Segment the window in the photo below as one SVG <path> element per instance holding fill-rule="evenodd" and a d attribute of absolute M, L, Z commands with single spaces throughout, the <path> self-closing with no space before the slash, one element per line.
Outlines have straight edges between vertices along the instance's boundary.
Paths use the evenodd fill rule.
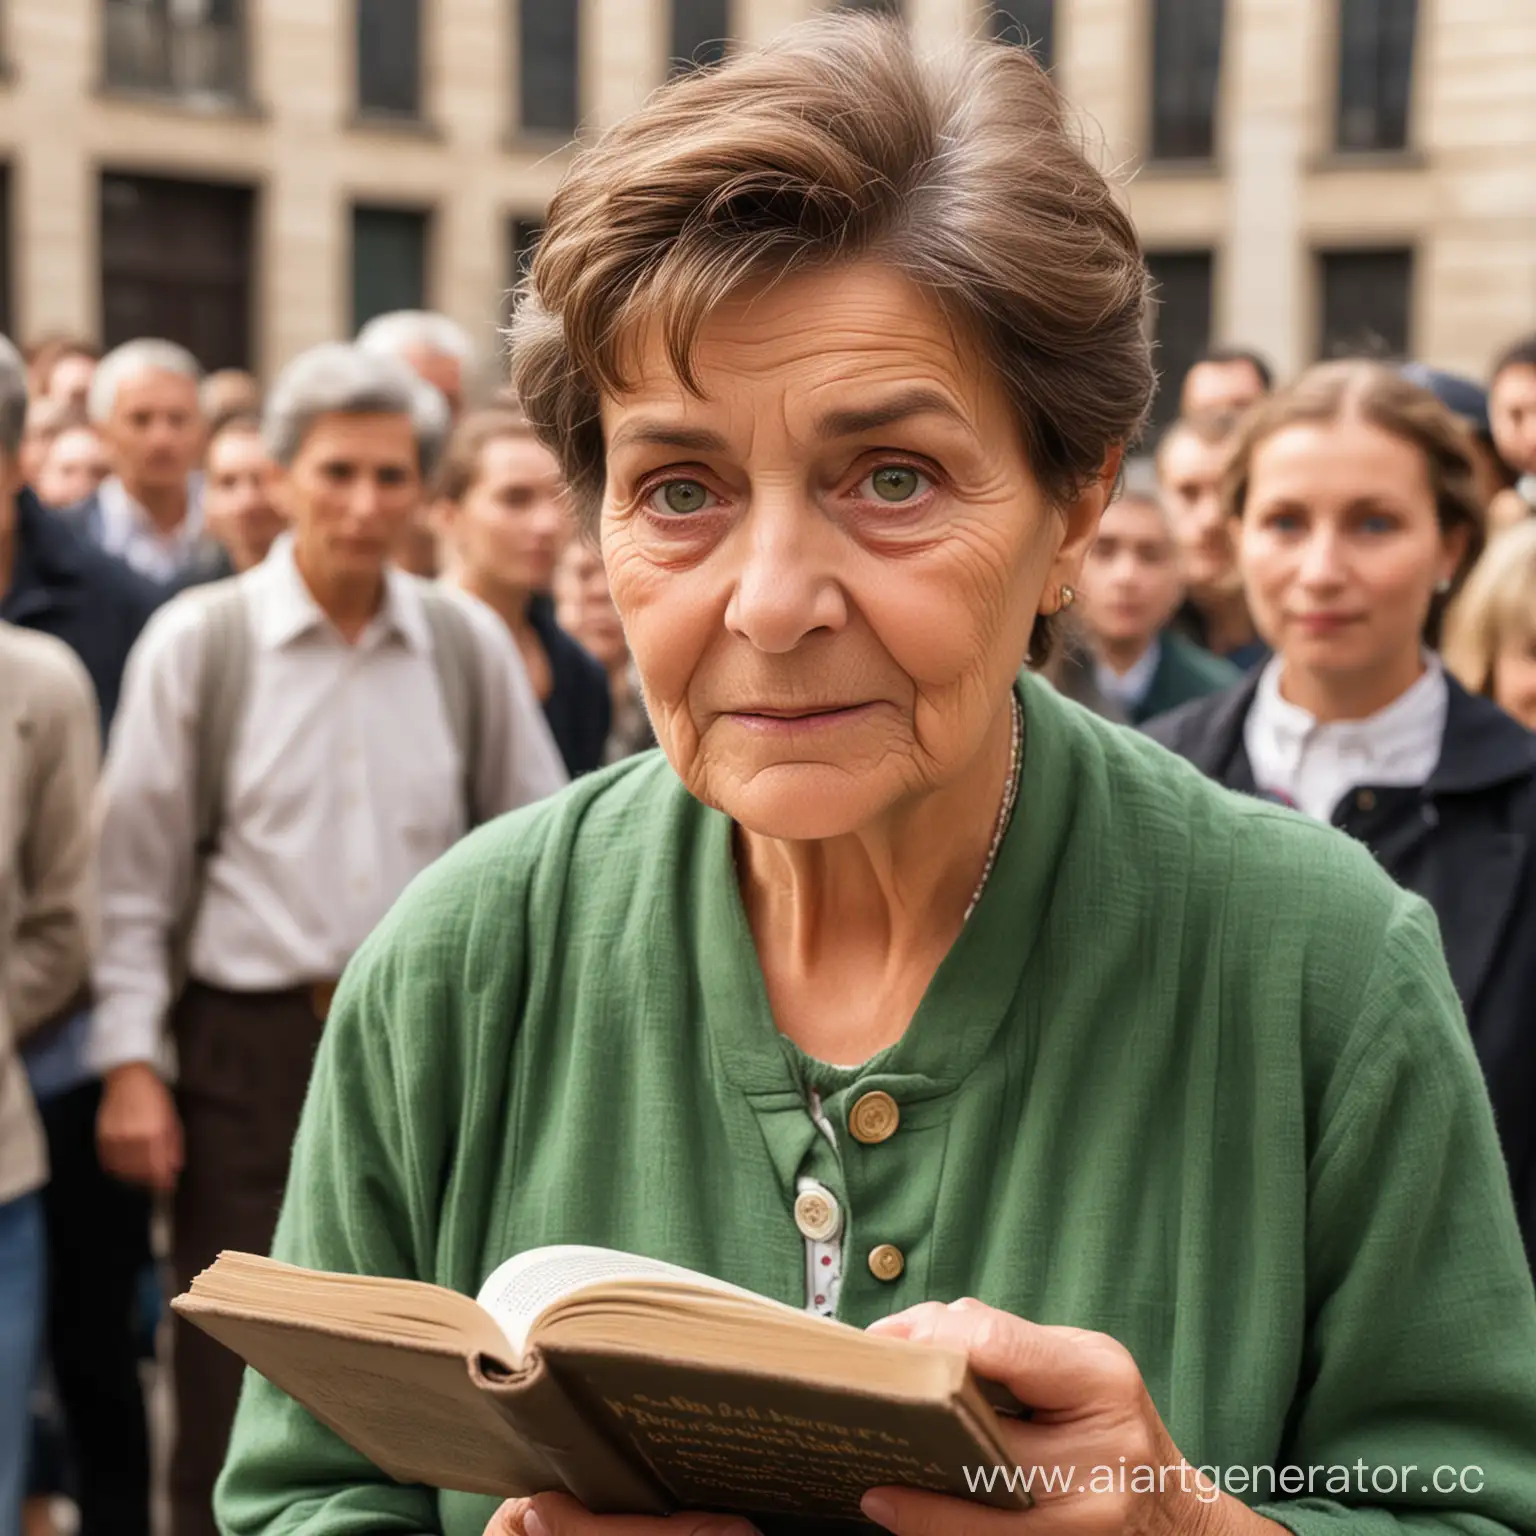
<path fill-rule="evenodd" d="M 359 115 L 380 115 L 411 119 L 419 117 L 421 99 L 420 0 L 356 0 L 357 48 L 357 108 Z"/>
<path fill-rule="evenodd" d="M 541 219 L 528 216 L 515 216 L 507 222 L 507 269 L 506 290 L 503 296 L 503 324 L 511 322 L 516 286 L 528 271 L 544 227 Z"/>
<path fill-rule="evenodd" d="M 991 36 L 996 39 L 1029 46 L 1045 69 L 1050 69 L 1054 62 L 1054 0 L 1006 0 L 991 9 L 988 17 Z"/>
<path fill-rule="evenodd" d="M 1154 160 L 1209 160 L 1215 153 L 1215 124 L 1223 23 L 1223 0 L 1154 0 L 1151 155 Z"/>
<path fill-rule="evenodd" d="M 1213 259 L 1210 251 L 1149 253 L 1145 259 L 1153 281 L 1153 325 L 1154 359 L 1160 380 L 1153 404 L 1149 435 L 1160 430 L 1178 416 L 1180 391 L 1187 371 L 1210 348 L 1213 287 Z"/>
<path fill-rule="evenodd" d="M 102 340 L 107 349 L 141 336 L 165 337 L 187 347 L 207 369 L 251 367 L 252 252 L 254 193 L 247 187 L 108 172 L 100 181 L 100 223 Z"/>
<path fill-rule="evenodd" d="M 672 0 L 670 55 L 673 70 L 719 63 L 724 59 L 730 28 L 730 0 Z"/>
<path fill-rule="evenodd" d="M 1339 55 L 1336 145 L 1339 150 L 1360 152 L 1400 150 L 1407 146 L 1417 0 L 1342 0 L 1339 9 Z"/>
<path fill-rule="evenodd" d="M 244 34 L 240 0 L 104 0 L 103 23 L 104 81 L 111 88 L 215 101 L 243 100 L 246 92 Z"/>
<path fill-rule="evenodd" d="M 429 214 L 419 210 L 357 206 L 352 210 L 352 281 L 353 333 L 374 316 L 398 309 L 426 309 L 426 260 Z"/>
<path fill-rule="evenodd" d="M 524 130 L 570 133 L 576 129 L 579 117 L 579 57 L 578 0 L 520 0 L 519 13 L 521 120 Z"/>
<path fill-rule="evenodd" d="M 513 285 L 527 273 L 544 227 L 542 219 L 520 216 L 512 219 L 509 226 L 509 281 Z"/>
<path fill-rule="evenodd" d="M 1355 354 L 1400 359 L 1410 356 L 1413 257 L 1411 249 L 1328 251 L 1320 254 L 1321 326 L 1318 351 L 1321 358 Z"/>

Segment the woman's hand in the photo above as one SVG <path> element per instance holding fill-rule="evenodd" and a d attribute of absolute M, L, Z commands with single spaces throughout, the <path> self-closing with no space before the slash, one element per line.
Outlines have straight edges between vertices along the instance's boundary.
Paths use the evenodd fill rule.
<path fill-rule="evenodd" d="M 507 1500 L 500 1506 L 486 1528 L 484 1536 L 756 1536 L 753 1526 L 742 1518 L 690 1511 L 664 1517 L 593 1515 L 575 1499 L 560 1493 L 545 1493 L 535 1497 Z"/>
<path fill-rule="evenodd" d="M 869 1331 L 964 1351 L 977 1375 L 1004 1385 L 1034 1413 L 1028 1422 L 998 1421 L 999 1435 L 1008 1455 L 1007 1474 L 1017 1468 L 1020 1485 L 1027 1478 L 1036 1506 L 1023 1514 L 997 1510 L 944 1495 L 901 1487 L 873 1489 L 861 1502 L 865 1516 L 901 1536 L 1000 1536 L 1027 1530 L 1030 1536 L 1276 1536 L 1278 1528 L 1217 1489 L 1184 1461 L 1162 1421 L 1130 1353 L 1110 1336 L 1078 1329 L 1037 1325 L 968 1298 L 949 1304 L 925 1303 L 874 1324 Z M 1141 1491 L 1130 1491 L 1141 1468 Z M 1099 1470 L 1099 1492 L 1093 1489 L 1093 1471 Z"/>

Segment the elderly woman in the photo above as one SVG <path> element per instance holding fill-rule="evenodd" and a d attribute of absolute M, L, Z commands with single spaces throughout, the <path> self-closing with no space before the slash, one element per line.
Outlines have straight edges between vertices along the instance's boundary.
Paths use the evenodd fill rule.
<path fill-rule="evenodd" d="M 1036 1413 L 1002 1429 L 1020 1466 L 1051 1472 L 1034 1511 L 1012 1517 L 912 1489 L 870 1489 L 863 1512 L 893 1532 L 1152 1533 L 1506 1532 L 1536 1527 L 1536 1312 L 1490 1112 L 1428 911 L 1348 839 L 1282 809 L 1226 794 L 1154 744 L 1075 708 L 1019 669 L 1070 592 L 1150 390 L 1143 267 L 1129 219 L 1078 149 L 1053 89 L 1025 51 L 976 43 L 929 67 L 884 23 L 837 18 L 675 84 L 577 159 L 555 199 L 515 326 L 515 380 L 599 541 L 663 751 L 630 759 L 480 833 L 418 880 L 351 966 L 330 1020 L 300 1133 L 275 1253 L 301 1265 L 425 1278 L 472 1293 L 508 1254 L 560 1240 L 644 1251 L 844 1320 L 959 1349 Z M 510 1503 L 392 1483 L 269 1385 L 250 1378 L 219 1495 L 225 1532 L 584 1536 L 722 1530 L 718 1516 L 595 1517 L 562 1495 Z M 826 1189 L 844 1217 L 829 1286 L 807 1293 L 807 1245 L 793 1214 L 800 1179 Z M 1218 1469 L 1220 1489 L 1177 1474 L 1181 1458 Z"/>

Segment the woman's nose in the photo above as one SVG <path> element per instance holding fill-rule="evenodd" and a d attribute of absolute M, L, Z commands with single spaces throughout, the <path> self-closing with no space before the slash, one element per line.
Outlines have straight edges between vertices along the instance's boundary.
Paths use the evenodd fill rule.
<path fill-rule="evenodd" d="M 1319 586 L 1335 585 L 1341 580 L 1344 568 L 1339 542 L 1330 529 L 1318 529 L 1307 539 L 1302 549 L 1298 572 L 1301 579 L 1308 584 Z"/>
<path fill-rule="evenodd" d="M 746 549 L 726 613 L 726 626 L 762 651 L 776 654 L 791 651 L 807 636 L 820 630 L 835 631 L 847 622 L 847 602 L 828 545 L 831 533 L 808 511 L 783 511 L 750 515 L 741 530 Z"/>

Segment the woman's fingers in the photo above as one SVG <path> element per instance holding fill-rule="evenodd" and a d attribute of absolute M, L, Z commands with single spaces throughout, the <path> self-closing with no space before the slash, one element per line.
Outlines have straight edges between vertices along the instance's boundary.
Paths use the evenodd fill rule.
<path fill-rule="evenodd" d="M 1068 1412 L 1106 1400 L 1138 1397 L 1142 1389 L 1140 1373 L 1128 1352 L 1111 1337 L 1085 1330 L 1036 1324 L 992 1308 L 970 1297 L 946 1305 L 927 1302 L 874 1324 L 869 1331 L 964 1352 L 978 1375 L 1005 1384 L 1022 1403 L 1039 1412 Z"/>

